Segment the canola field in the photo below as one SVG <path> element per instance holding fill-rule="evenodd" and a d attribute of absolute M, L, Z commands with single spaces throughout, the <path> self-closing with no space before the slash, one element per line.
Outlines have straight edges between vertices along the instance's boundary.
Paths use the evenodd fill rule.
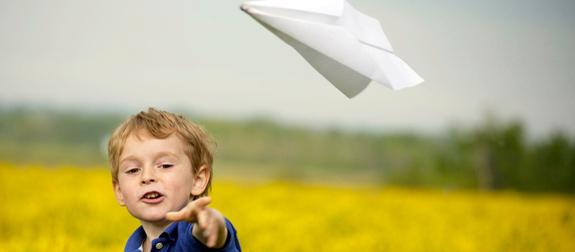
<path fill-rule="evenodd" d="M 216 176 L 212 193 L 213 207 L 217 208 L 235 224 L 243 251 L 507 251 L 575 251 L 575 199 L 569 196 L 549 195 L 530 195 L 507 192 L 494 193 L 463 191 L 422 190 L 363 186 L 340 186 L 271 181 L 252 182 L 233 180 L 219 180 Z M 0 251 L 123 251 L 124 242 L 138 224 L 114 199 L 108 170 L 104 168 L 84 167 L 40 167 L 0 164 Z"/>

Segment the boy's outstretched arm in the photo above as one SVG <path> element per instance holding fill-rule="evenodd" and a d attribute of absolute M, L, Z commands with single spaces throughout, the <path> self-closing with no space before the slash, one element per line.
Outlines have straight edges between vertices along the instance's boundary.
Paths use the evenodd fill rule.
<path fill-rule="evenodd" d="M 170 212 L 166 214 L 166 219 L 173 221 L 187 221 L 191 223 L 197 223 L 193 227 L 192 233 L 194 237 L 210 248 L 220 248 L 224 246 L 228 232 L 223 215 L 216 210 L 207 206 L 211 201 L 211 197 L 202 197 L 190 202 L 182 209 L 176 212 Z"/>

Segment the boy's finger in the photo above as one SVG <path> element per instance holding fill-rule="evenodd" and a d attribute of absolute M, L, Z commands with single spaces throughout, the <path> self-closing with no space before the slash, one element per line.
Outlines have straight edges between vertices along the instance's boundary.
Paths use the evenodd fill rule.
<path fill-rule="evenodd" d="M 205 196 L 207 197 L 202 197 L 195 200 L 192 202 L 199 208 L 204 208 L 211 203 L 211 197 Z"/>
<path fill-rule="evenodd" d="M 212 233 L 210 233 L 207 239 L 207 243 L 206 245 L 211 248 L 215 247 L 217 238 L 217 233 L 216 235 L 213 231 Z"/>
<path fill-rule="evenodd" d="M 207 226 L 209 218 L 209 211 L 204 209 L 198 212 L 197 220 L 198 218 L 198 223 L 201 229 L 205 229 Z"/>
<path fill-rule="evenodd" d="M 218 218 L 214 217 L 212 217 L 210 221 L 209 225 L 207 228 L 208 232 L 209 232 L 207 241 L 207 245 L 212 248 L 216 246 L 219 239 L 220 240 L 221 238 L 222 232 L 221 228 L 226 228 L 219 225 L 219 223 Z"/>
<path fill-rule="evenodd" d="M 179 210 L 181 211 L 174 212 L 170 212 L 166 213 L 166 219 L 172 221 L 178 221 L 187 219 L 187 215 L 185 211 Z"/>
<path fill-rule="evenodd" d="M 167 220 L 176 221 L 184 220 L 194 222 L 197 220 L 197 215 L 200 209 L 204 209 L 211 201 L 211 197 L 202 197 L 198 199 L 188 203 L 185 207 L 178 211 L 174 212 L 169 212 L 165 215 Z"/>
<path fill-rule="evenodd" d="M 215 246 L 214 235 L 213 229 L 214 227 L 213 222 L 213 218 L 212 218 L 206 223 L 206 227 L 204 230 L 203 234 L 206 239 L 206 244 L 208 247 L 212 247 Z"/>
<path fill-rule="evenodd" d="M 183 208 L 181 210 L 177 211 L 168 212 L 166 215 L 166 219 L 173 221 L 186 220 L 195 219 L 194 216 L 194 206 L 193 202 L 191 202 Z"/>

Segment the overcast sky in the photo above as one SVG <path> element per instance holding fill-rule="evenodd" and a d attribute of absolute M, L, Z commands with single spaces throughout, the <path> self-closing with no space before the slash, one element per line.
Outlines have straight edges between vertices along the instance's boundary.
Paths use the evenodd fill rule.
<path fill-rule="evenodd" d="M 119 0 L 80 1 L 76 0 L 0 0 L 0 104 L 36 104 L 70 108 L 110 109 L 134 112 L 149 106 L 186 109 L 200 114 L 236 118 L 266 116 L 294 124 L 376 129 L 381 130 L 413 129 L 435 132 L 455 122 L 473 124 L 489 109 L 504 118 L 521 118 L 533 134 L 540 135 L 559 128 L 575 133 L 575 2 L 568 0 L 444 1 L 354 0 L 348 1 L 362 12 L 379 19 L 397 54 L 427 81 L 419 86 L 395 92 L 374 82 L 363 93 L 349 100 L 319 74 L 294 50 L 262 27 L 238 8 L 242 1 L 190 0 Z"/>

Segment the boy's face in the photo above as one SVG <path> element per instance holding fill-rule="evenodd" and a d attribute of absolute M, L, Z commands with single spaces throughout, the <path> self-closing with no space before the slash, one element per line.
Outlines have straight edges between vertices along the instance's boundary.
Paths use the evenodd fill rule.
<path fill-rule="evenodd" d="M 118 174 L 118 182 L 114 184 L 115 195 L 119 203 L 126 206 L 131 215 L 143 222 L 155 223 L 166 222 L 165 217 L 167 212 L 179 210 L 189 202 L 191 194 L 198 195 L 198 183 L 194 181 L 194 176 L 189 158 L 185 153 L 183 141 L 174 134 L 164 139 L 155 138 L 142 130 L 138 136 L 132 134 L 126 140 L 120 160 Z"/>

